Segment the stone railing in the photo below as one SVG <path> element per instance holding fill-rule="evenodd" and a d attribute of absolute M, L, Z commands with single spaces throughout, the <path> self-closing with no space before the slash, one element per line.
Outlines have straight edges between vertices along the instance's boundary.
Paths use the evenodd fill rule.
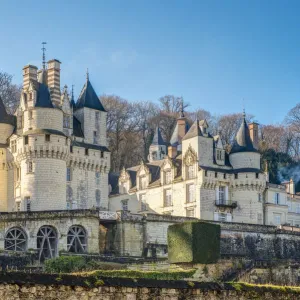
<path fill-rule="evenodd" d="M 117 212 L 107 211 L 99 211 L 99 216 L 100 220 L 116 220 L 118 219 L 118 215 Z"/>

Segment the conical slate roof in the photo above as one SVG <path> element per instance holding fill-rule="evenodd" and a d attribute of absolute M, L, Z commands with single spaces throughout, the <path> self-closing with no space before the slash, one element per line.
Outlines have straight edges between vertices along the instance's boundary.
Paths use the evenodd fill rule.
<path fill-rule="evenodd" d="M 52 108 L 53 108 L 53 105 L 51 100 L 50 93 L 48 88 L 45 84 L 41 83 L 36 83 L 38 84 L 37 89 L 37 98 L 36 102 L 35 107 Z"/>
<path fill-rule="evenodd" d="M 0 123 L 1 123 L 7 124 L 14 125 L 14 116 L 7 114 L 6 109 L 2 100 L 0 96 Z"/>
<path fill-rule="evenodd" d="M 202 136 L 202 134 L 200 128 L 198 118 L 192 125 L 191 127 L 184 137 L 183 140 L 185 140 L 198 136 Z"/>
<path fill-rule="evenodd" d="M 247 123 L 245 119 L 245 114 L 241 125 L 238 131 L 235 139 L 230 153 L 245 152 L 257 152 L 257 151 L 254 147 L 251 139 L 249 129 Z"/>
<path fill-rule="evenodd" d="M 152 141 L 151 145 L 166 145 L 166 143 L 163 138 L 161 134 L 161 131 L 159 127 L 157 127 Z"/>
<path fill-rule="evenodd" d="M 101 111 L 105 111 L 104 107 L 103 106 L 93 88 L 88 78 L 83 88 L 80 95 L 78 100 L 76 104 L 76 109 L 83 108 L 85 107 Z"/>

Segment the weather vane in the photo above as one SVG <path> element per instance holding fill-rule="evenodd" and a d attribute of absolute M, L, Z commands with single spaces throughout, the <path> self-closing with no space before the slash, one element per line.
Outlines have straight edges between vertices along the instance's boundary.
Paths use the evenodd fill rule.
<path fill-rule="evenodd" d="M 45 44 L 46 46 L 47 42 L 42 42 L 42 47 L 43 45 L 42 49 L 43 53 L 42 57 L 43 63 L 43 68 L 45 71 L 46 67 L 46 63 L 45 52 L 46 51 Z"/>

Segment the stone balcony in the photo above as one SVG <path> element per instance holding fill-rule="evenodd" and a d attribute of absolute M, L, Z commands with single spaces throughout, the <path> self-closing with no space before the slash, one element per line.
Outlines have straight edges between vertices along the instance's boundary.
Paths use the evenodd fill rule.
<path fill-rule="evenodd" d="M 225 207 L 236 208 L 237 206 L 237 201 L 227 200 L 216 200 L 215 203 L 216 206 L 221 207 Z"/>

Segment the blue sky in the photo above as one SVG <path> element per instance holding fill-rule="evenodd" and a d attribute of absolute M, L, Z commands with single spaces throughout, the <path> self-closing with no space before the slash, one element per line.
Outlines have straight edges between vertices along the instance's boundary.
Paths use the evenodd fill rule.
<path fill-rule="evenodd" d="M 47 41 L 47 59 L 56 58 L 62 61 L 62 84 L 75 85 L 75 92 L 77 96 L 84 84 L 86 68 L 89 68 L 91 82 L 99 94 L 115 94 L 130 100 L 149 100 L 156 101 L 161 96 L 168 94 L 182 96 L 194 108 L 203 108 L 214 114 L 241 112 L 244 104 L 247 112 L 255 115 L 257 121 L 264 124 L 281 122 L 290 109 L 298 103 L 300 98 L 300 1 L 256 1 L 236 0 L 216 1 L 212 0 L 202 1 L 161 1 L 151 0 L 127 1 L 75 1 L 8 1 L 0 0 L 0 69 L 14 75 L 14 83 L 21 83 L 22 67 L 29 63 L 41 66 L 41 41 Z"/>

